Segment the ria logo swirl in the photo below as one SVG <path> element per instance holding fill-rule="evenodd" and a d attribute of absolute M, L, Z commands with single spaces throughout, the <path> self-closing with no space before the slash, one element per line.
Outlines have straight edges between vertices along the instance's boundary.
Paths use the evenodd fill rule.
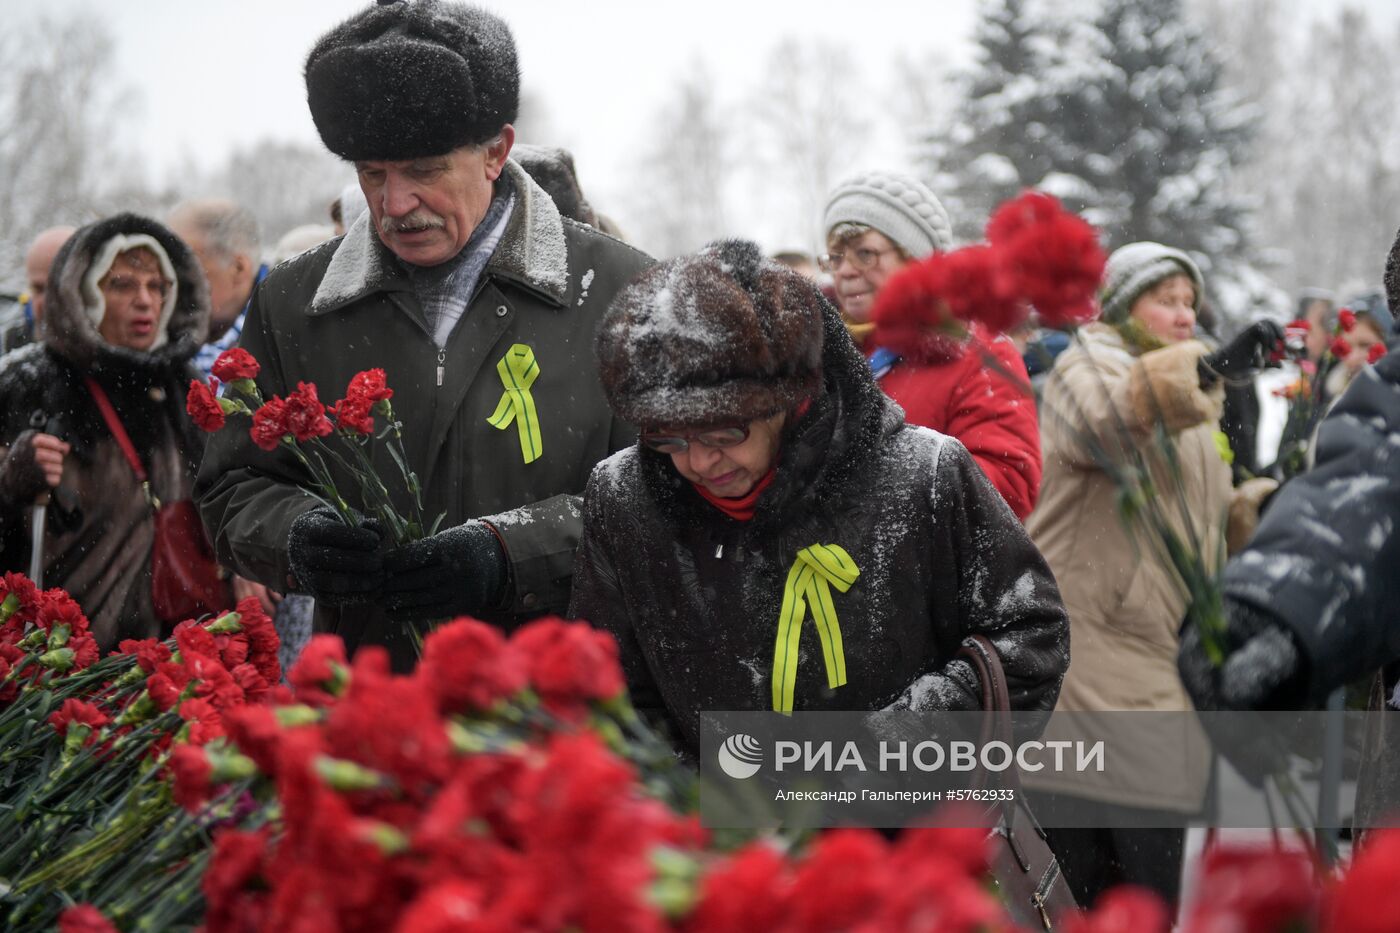
<path fill-rule="evenodd" d="M 720 748 L 717 755 L 719 764 L 723 772 L 729 777 L 740 780 L 750 778 L 760 770 L 763 760 L 762 747 L 758 740 L 749 735 L 741 733 L 728 737 Z"/>

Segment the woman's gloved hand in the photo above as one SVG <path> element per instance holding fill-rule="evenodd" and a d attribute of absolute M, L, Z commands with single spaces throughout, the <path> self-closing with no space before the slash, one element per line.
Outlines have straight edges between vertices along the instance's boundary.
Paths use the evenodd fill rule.
<path fill-rule="evenodd" d="M 1276 322 L 1265 318 L 1252 323 L 1221 348 L 1200 358 L 1198 365 L 1201 388 L 1209 388 L 1222 378 L 1230 380 L 1244 378 L 1267 365 L 1275 351 L 1281 349 L 1284 337 L 1283 328 Z"/>

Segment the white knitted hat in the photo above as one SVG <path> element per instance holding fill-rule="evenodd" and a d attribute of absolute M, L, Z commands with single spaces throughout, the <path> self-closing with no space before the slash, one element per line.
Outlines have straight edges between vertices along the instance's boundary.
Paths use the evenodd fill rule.
<path fill-rule="evenodd" d="M 823 230 L 827 234 L 840 223 L 857 223 L 869 226 L 883 234 L 916 259 L 938 251 L 945 251 L 952 246 L 952 230 L 947 212 L 932 191 L 924 184 L 913 177 L 897 173 L 876 171 L 862 174 L 846 180 L 831 193 L 825 209 Z"/>

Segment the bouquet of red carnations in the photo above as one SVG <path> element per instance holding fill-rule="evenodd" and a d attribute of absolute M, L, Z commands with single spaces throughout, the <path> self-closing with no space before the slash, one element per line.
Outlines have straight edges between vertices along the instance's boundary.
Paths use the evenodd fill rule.
<path fill-rule="evenodd" d="M 391 403 L 392 393 L 382 369 L 365 370 L 351 378 L 343 398 L 330 407 L 321 402 L 315 384 L 302 382 L 287 397 L 264 400 L 254 380 L 261 366 L 246 350 L 236 348 L 223 352 L 213 366 L 210 384 L 192 380 L 187 396 L 187 411 L 197 426 L 210 433 L 223 429 L 230 414 L 250 417 L 249 434 L 254 443 L 264 450 L 286 449 L 295 455 L 314 480 L 306 491 L 336 511 L 351 525 L 361 518 L 336 485 L 331 468 L 332 463 L 356 479 L 365 513 L 376 518 L 396 545 L 401 545 L 435 533 L 442 516 L 426 527 L 422 510 L 421 486 L 417 475 L 409 468 L 403 446 L 402 423 L 397 420 Z M 374 468 L 372 458 L 374 445 L 383 442 L 401 474 L 412 507 L 410 516 L 401 515 L 387 487 Z M 376 430 L 375 415 L 384 419 L 384 426 Z"/>

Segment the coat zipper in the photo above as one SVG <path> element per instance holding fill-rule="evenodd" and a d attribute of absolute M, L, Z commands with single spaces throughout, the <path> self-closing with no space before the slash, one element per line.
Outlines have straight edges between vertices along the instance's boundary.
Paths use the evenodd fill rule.
<path fill-rule="evenodd" d="M 439 388 L 443 385 L 444 379 L 446 351 L 444 346 L 438 350 L 437 358 L 436 377 L 436 384 Z"/>

